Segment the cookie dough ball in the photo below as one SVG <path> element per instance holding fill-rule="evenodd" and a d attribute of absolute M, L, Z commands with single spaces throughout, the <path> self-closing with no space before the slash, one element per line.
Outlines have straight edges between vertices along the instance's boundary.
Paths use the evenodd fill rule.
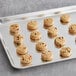
<path fill-rule="evenodd" d="M 70 22 L 70 15 L 68 14 L 64 14 L 60 17 L 60 21 L 62 24 L 66 24 Z"/>
<path fill-rule="evenodd" d="M 65 45 L 66 42 L 64 37 L 57 37 L 54 42 L 57 48 L 60 48 Z"/>
<path fill-rule="evenodd" d="M 69 28 L 69 33 L 73 35 L 76 35 L 76 24 L 71 24 Z"/>
<path fill-rule="evenodd" d="M 16 50 L 17 54 L 22 55 L 26 54 L 28 51 L 26 46 L 22 44 L 23 45 L 19 45 Z"/>
<path fill-rule="evenodd" d="M 32 21 L 28 22 L 27 26 L 28 30 L 33 31 L 31 30 L 36 30 L 38 28 L 38 24 L 37 21 Z"/>
<path fill-rule="evenodd" d="M 41 38 L 41 33 L 38 31 L 33 31 L 32 33 L 31 31 L 30 39 L 33 41 L 39 41 Z"/>
<path fill-rule="evenodd" d="M 53 55 L 51 51 L 46 51 L 41 54 L 41 59 L 44 61 L 52 61 L 53 59 Z"/>
<path fill-rule="evenodd" d="M 44 42 L 38 42 L 36 45 L 36 47 L 37 51 L 42 52 L 46 51 L 47 49 L 47 44 Z"/>
<path fill-rule="evenodd" d="M 16 34 L 14 37 L 14 42 L 16 46 L 22 45 L 21 44 L 23 41 L 23 36 L 19 34 Z"/>
<path fill-rule="evenodd" d="M 23 65 L 27 65 L 31 63 L 32 61 L 32 56 L 29 54 L 24 54 L 26 55 L 22 55 L 21 58 L 21 64 Z"/>
<path fill-rule="evenodd" d="M 53 26 L 54 22 L 53 18 L 48 18 L 44 19 L 44 26 L 46 29 L 52 26 Z"/>
<path fill-rule="evenodd" d="M 71 48 L 69 47 L 65 47 L 61 48 L 60 52 L 60 56 L 64 58 L 70 57 L 72 53 L 71 50 Z"/>
<path fill-rule="evenodd" d="M 10 32 L 12 35 L 16 35 L 15 34 L 19 33 L 19 25 L 17 24 L 12 24 L 10 27 Z"/>
<path fill-rule="evenodd" d="M 48 36 L 51 38 L 53 38 L 57 36 L 58 34 L 58 30 L 55 26 L 51 26 L 48 30 Z"/>

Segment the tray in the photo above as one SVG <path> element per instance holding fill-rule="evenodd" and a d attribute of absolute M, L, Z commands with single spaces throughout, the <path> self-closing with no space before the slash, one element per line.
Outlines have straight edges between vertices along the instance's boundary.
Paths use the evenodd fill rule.
<path fill-rule="evenodd" d="M 76 47 L 75 40 L 75 36 L 72 36 L 68 34 L 68 27 L 70 26 L 65 26 L 63 25 L 59 22 L 60 18 L 60 14 L 69 13 L 71 17 L 71 23 L 76 23 L 76 6 L 68 6 L 70 7 L 65 7 L 53 9 L 43 11 L 35 12 L 24 14 L 12 16 L 5 17 L 1 17 L 0 20 L 0 38 L 6 53 L 11 64 L 14 68 L 20 69 L 24 69 L 36 66 L 47 64 L 57 62 L 66 60 L 76 58 Z M 35 20 L 37 21 L 39 26 L 39 30 L 42 34 L 43 38 L 42 36 L 42 41 L 46 42 L 48 45 L 48 49 L 52 50 L 52 51 L 54 55 L 54 59 L 52 61 L 48 62 L 42 62 L 41 58 L 40 60 L 41 55 L 39 52 L 38 54 L 35 48 L 34 50 L 35 46 L 35 43 L 31 42 L 30 41 L 30 37 L 29 39 L 30 33 L 27 29 L 27 22 L 30 20 Z M 72 55 L 68 58 L 61 59 L 59 55 L 59 50 L 61 49 L 57 49 L 54 44 L 54 39 L 51 39 L 47 37 L 47 32 L 43 27 L 43 22 L 44 18 L 47 18 L 45 17 L 50 17 L 54 18 L 55 22 L 55 26 L 59 29 L 59 36 L 63 36 L 65 37 L 67 42 L 66 41 L 66 46 L 68 46 L 72 48 Z M 20 25 L 21 31 L 21 35 L 22 33 L 25 39 L 24 38 L 25 45 L 26 43 L 29 49 L 29 53 L 33 56 L 33 61 L 31 65 L 27 66 L 22 66 L 20 63 L 20 59 L 17 54 L 16 51 L 16 49 L 13 43 L 13 38 L 9 33 L 9 26 L 12 24 L 14 23 L 18 23 Z"/>

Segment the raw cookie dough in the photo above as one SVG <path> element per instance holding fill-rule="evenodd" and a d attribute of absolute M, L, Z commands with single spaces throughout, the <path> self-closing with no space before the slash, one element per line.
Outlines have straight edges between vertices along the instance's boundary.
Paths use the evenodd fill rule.
<path fill-rule="evenodd" d="M 53 18 L 48 18 L 44 19 L 44 26 L 46 29 L 52 26 L 53 26 L 54 22 Z"/>
<path fill-rule="evenodd" d="M 16 46 L 22 45 L 20 44 L 23 43 L 23 36 L 19 34 L 16 34 L 14 37 L 14 42 Z"/>
<path fill-rule="evenodd" d="M 48 30 L 48 36 L 51 38 L 53 38 L 57 36 L 58 34 L 58 30 L 55 26 L 51 26 Z"/>
<path fill-rule="evenodd" d="M 38 24 L 37 21 L 32 21 L 28 22 L 27 26 L 28 30 L 33 31 L 31 30 L 36 30 L 38 28 Z"/>
<path fill-rule="evenodd" d="M 60 56 L 64 58 L 70 57 L 72 53 L 71 50 L 71 48 L 69 47 L 65 47 L 61 48 L 60 52 Z"/>
<path fill-rule="evenodd" d="M 47 49 L 47 44 L 44 42 L 38 42 L 36 45 L 36 47 L 37 51 L 42 52 L 46 51 Z"/>
<path fill-rule="evenodd" d="M 15 34 L 19 33 L 19 25 L 17 24 L 12 24 L 10 27 L 10 32 L 12 35 L 16 35 Z"/>
<path fill-rule="evenodd" d="M 54 42 L 57 48 L 60 48 L 65 45 L 66 42 L 64 37 L 57 37 Z"/>
<path fill-rule="evenodd" d="M 32 56 L 29 54 L 24 54 L 26 55 L 22 55 L 21 58 L 21 63 L 22 65 L 26 65 L 31 64 L 32 60 Z"/>
<path fill-rule="evenodd" d="M 18 46 L 16 50 L 17 54 L 22 55 L 26 54 L 28 51 L 27 47 L 23 44 L 22 44 Z"/>
<path fill-rule="evenodd" d="M 33 41 L 39 41 L 41 38 L 41 33 L 38 31 L 33 31 L 32 33 L 31 31 L 30 39 Z"/>
<path fill-rule="evenodd" d="M 76 24 L 71 24 L 69 28 L 69 33 L 73 35 L 76 35 Z"/>
<path fill-rule="evenodd" d="M 61 14 L 60 21 L 62 24 L 66 24 L 70 22 L 70 15 L 68 14 L 63 14 L 62 16 Z"/>
<path fill-rule="evenodd" d="M 41 59 L 44 61 L 52 61 L 53 59 L 53 55 L 51 51 L 44 51 L 41 55 Z"/>

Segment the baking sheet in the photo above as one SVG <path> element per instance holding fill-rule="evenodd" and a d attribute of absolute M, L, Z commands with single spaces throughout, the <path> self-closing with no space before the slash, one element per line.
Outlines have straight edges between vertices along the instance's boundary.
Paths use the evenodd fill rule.
<path fill-rule="evenodd" d="M 75 58 L 76 58 L 76 47 L 75 40 L 75 36 L 73 36 L 69 34 L 68 33 L 68 27 L 70 27 L 66 25 L 62 25 L 60 22 L 60 14 L 56 15 L 53 15 L 49 14 L 49 16 L 48 15 L 47 13 L 46 16 L 41 16 L 37 18 L 36 16 L 36 18 L 32 17 L 34 18 L 30 17 L 32 18 L 29 17 L 28 19 L 16 20 L 16 19 L 11 21 L 7 21 L 6 23 L 1 24 L 0 29 L 0 35 L 2 43 L 5 49 L 5 53 L 6 52 L 8 57 L 10 61 L 12 66 L 15 68 L 19 69 L 28 68 L 35 66 L 37 66 L 50 63 L 61 61 L 70 59 Z M 59 50 L 61 49 L 56 48 L 54 44 L 54 39 L 50 39 L 47 34 L 47 30 L 43 28 L 43 21 L 45 17 L 46 19 L 47 15 L 49 17 L 51 17 L 54 19 L 54 24 L 58 29 L 59 33 L 58 31 L 58 36 L 62 36 L 65 37 L 66 41 L 66 45 L 64 46 L 67 46 L 71 47 L 72 51 L 72 55 L 68 58 L 66 58 L 62 59 L 59 54 Z M 27 29 L 27 25 L 28 21 L 29 21 L 32 20 L 36 20 L 38 23 L 38 29 L 41 33 L 42 35 L 42 39 L 40 40 L 46 42 L 47 46 L 48 44 L 48 49 L 52 51 L 54 56 L 53 60 L 49 62 L 43 62 L 41 59 L 41 54 L 36 51 L 35 47 L 36 43 L 32 42 L 31 43 L 30 37 L 30 33 Z M 33 56 L 32 64 L 28 66 L 22 66 L 20 62 L 20 58 L 17 54 L 16 51 L 16 47 L 14 45 L 13 41 L 13 37 L 14 36 L 10 35 L 9 28 L 11 24 L 15 24 L 13 23 L 18 23 L 20 25 L 20 29 L 21 33 L 24 37 L 24 42 L 28 48 L 29 53 Z M 70 24 L 72 23 L 76 23 L 76 18 L 75 20 L 76 16 L 76 13 L 74 8 L 74 12 L 67 12 L 70 14 L 71 18 Z M 9 18 L 11 17 L 6 17 Z"/>

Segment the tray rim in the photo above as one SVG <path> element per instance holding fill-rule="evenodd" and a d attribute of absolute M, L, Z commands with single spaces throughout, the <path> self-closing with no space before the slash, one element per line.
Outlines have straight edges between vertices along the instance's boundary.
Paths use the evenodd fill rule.
<path fill-rule="evenodd" d="M 30 19 L 30 17 L 35 17 L 36 18 L 37 17 L 37 18 L 40 18 L 40 17 L 38 17 L 39 15 L 45 15 L 46 13 L 49 13 L 49 11 L 53 13 L 50 13 L 52 17 L 53 15 L 60 15 L 60 14 L 64 14 L 64 13 L 73 12 L 76 11 L 76 5 L 72 5 L 72 6 L 65 6 L 65 7 L 60 7 L 60 8 L 53 8 L 53 9 L 43 10 L 43 11 L 36 11 L 36 12 L 24 13 L 24 14 L 12 15 L 12 16 L 5 16 L 5 17 L 0 17 L 0 20 L 5 20 L 5 22 L 16 21 L 17 20 L 19 21 L 19 20 L 24 20 L 24 19 L 22 19 L 23 17 L 29 17 L 29 18 L 26 18 L 26 19 Z M 41 16 L 41 17 L 44 17 L 44 16 Z M 0 25 L 5 23 L 2 23 Z M 31 15 L 33 15 L 31 16 Z M 46 16 L 47 17 L 47 16 Z M 11 19 L 12 19 L 12 20 Z"/>
<path fill-rule="evenodd" d="M 33 14 L 36 15 L 37 14 L 41 14 L 43 12 L 47 12 L 51 11 L 56 12 L 57 11 L 66 9 L 66 10 L 70 8 L 71 9 L 74 8 L 76 8 L 76 6 L 68 6 L 66 7 L 56 8 L 42 11 L 35 12 L 22 14 L 18 15 L 8 16 L 4 17 L 0 17 L 0 19 L 8 18 L 21 17 L 25 15 L 30 16 Z M 7 46 L 5 44 L 2 36 L 0 32 L 0 39 L 2 43 L 3 47 L 4 48 L 8 58 L 10 62 L 12 67 L 18 69 L 25 69 L 37 66 L 39 66 L 52 63 L 59 62 L 61 61 L 48 62 L 43 64 L 42 64 L 30 66 L 23 67 L 21 68 L 16 66 L 13 62 L 9 53 Z M 72 11 L 70 10 L 70 12 L 71 12 L 76 11 L 75 9 Z M 64 59 L 66 60 L 62 60 L 62 61 L 69 60 L 69 59 Z M 3 22 L 0 26 L 2 26 L 4 24 Z M 73 58 L 72 58 L 71 59 L 75 59 Z"/>

